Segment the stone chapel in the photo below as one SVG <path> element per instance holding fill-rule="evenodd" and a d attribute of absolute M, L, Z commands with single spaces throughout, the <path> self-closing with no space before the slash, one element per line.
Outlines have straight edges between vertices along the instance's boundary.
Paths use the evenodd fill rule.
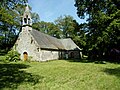
<path fill-rule="evenodd" d="M 27 6 L 29 5 L 27 5 L 24 12 L 22 22 L 23 20 L 22 29 L 15 44 L 13 48 L 20 53 L 20 56 L 22 60 L 28 60 L 31 56 L 32 60 L 37 61 L 41 61 L 54 60 L 63 59 L 67 59 L 71 58 L 70 59 L 74 58 L 76 58 L 74 59 L 81 58 L 81 51 L 80 51 L 81 49 L 75 44 L 73 40 L 69 38 L 63 39 L 58 39 L 49 35 L 43 33 L 32 28 L 32 20 L 29 7 Z"/>

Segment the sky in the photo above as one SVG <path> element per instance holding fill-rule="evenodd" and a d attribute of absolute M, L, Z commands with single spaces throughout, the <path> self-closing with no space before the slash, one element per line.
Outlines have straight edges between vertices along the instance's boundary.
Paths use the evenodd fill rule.
<path fill-rule="evenodd" d="M 28 4 L 32 7 L 32 12 L 35 12 L 39 14 L 40 18 L 41 21 L 50 22 L 54 22 L 57 18 L 61 16 L 68 15 L 72 16 L 78 23 L 82 23 L 86 21 L 82 19 L 80 19 L 77 15 L 77 11 L 75 6 L 74 5 L 75 1 L 73 0 L 28 0 Z"/>

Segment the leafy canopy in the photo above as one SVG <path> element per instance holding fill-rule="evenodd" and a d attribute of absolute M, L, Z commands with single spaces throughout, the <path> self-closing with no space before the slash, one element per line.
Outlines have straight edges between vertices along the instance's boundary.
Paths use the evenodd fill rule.
<path fill-rule="evenodd" d="M 88 32 L 86 33 L 87 37 L 86 47 L 88 50 L 86 51 L 92 50 L 92 52 L 96 52 L 95 58 L 96 57 L 102 57 L 104 52 L 106 54 L 111 50 L 109 49 L 115 48 L 120 49 L 120 34 L 119 36 L 120 30 L 120 0 L 75 0 L 75 7 L 77 7 L 77 13 L 80 18 L 83 18 L 88 17 L 87 21 L 89 22 L 87 24 Z"/>

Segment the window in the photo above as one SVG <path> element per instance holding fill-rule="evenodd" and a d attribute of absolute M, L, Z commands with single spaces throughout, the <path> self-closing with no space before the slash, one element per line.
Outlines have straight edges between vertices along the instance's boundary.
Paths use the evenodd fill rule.
<path fill-rule="evenodd" d="M 31 36 L 31 45 L 33 42 L 33 40 Z"/>
<path fill-rule="evenodd" d="M 21 38 L 18 38 L 18 42 L 20 39 Z"/>
<path fill-rule="evenodd" d="M 26 18 L 28 18 L 28 15 L 26 15 Z"/>
<path fill-rule="evenodd" d="M 38 53 L 39 52 L 39 48 L 37 48 Z"/>
<path fill-rule="evenodd" d="M 27 18 L 24 18 L 24 23 L 27 24 Z"/>
<path fill-rule="evenodd" d="M 30 19 L 31 18 L 28 18 L 28 22 L 29 26 L 31 22 Z"/>

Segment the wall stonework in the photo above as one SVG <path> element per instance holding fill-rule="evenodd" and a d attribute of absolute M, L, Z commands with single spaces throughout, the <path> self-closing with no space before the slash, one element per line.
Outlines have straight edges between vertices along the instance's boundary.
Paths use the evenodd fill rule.
<path fill-rule="evenodd" d="M 59 51 L 54 51 L 50 50 L 52 51 L 45 50 L 41 50 L 42 56 L 43 57 L 41 57 L 43 61 L 50 60 L 55 60 L 59 59 Z"/>
<path fill-rule="evenodd" d="M 24 57 L 23 59 L 23 53 L 26 52 L 29 54 L 27 55 L 33 57 L 33 59 L 37 60 L 36 59 L 38 60 L 38 57 L 35 57 L 33 56 L 36 56 L 37 53 L 36 50 L 37 47 L 35 46 L 37 46 L 34 40 L 32 44 L 31 43 L 31 39 L 32 37 L 27 29 L 25 31 L 25 27 L 22 32 L 19 34 L 19 38 L 15 44 L 17 45 L 16 48 L 16 50 L 21 54 L 21 58 L 23 61 Z"/>
<path fill-rule="evenodd" d="M 19 35 L 18 39 L 15 44 L 14 47 L 21 55 L 22 56 L 20 56 L 23 61 L 24 59 L 23 53 L 26 52 L 28 53 L 28 57 L 32 57 L 32 60 L 37 61 L 41 61 L 52 60 L 59 59 L 59 51 L 54 51 L 50 50 L 52 51 L 46 50 L 41 50 L 40 47 L 32 36 L 29 32 L 30 31 L 26 28 L 23 29 L 23 30 Z"/>

